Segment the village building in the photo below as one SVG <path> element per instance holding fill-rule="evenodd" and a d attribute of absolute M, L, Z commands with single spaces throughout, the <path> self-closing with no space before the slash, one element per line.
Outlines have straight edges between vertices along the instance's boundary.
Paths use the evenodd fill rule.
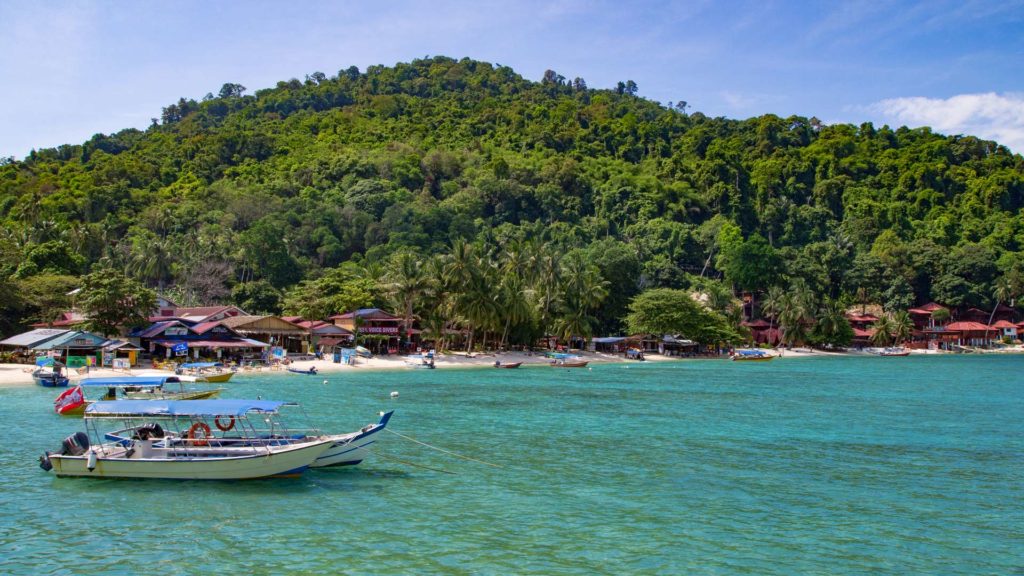
<path fill-rule="evenodd" d="M 998 337 L 1004 339 L 1008 338 L 1012 340 L 1017 340 L 1019 332 L 1017 325 L 1007 320 L 999 320 L 992 324 L 991 328 L 998 330 Z"/>
<path fill-rule="evenodd" d="M 861 348 L 873 346 L 871 339 L 875 332 L 872 325 L 879 320 L 878 316 L 867 312 L 859 314 L 845 314 L 853 332 L 853 337 L 850 345 L 854 348 Z"/>
<path fill-rule="evenodd" d="M 396 316 L 378 308 L 368 308 L 329 317 L 334 324 L 355 334 L 357 340 L 362 341 L 365 347 L 378 354 L 393 354 L 398 353 L 402 350 L 403 338 L 401 327 L 404 321 L 401 317 Z M 410 327 L 408 334 L 404 334 L 406 348 L 414 348 L 417 344 L 421 331 Z"/>
<path fill-rule="evenodd" d="M 260 316 L 243 315 L 239 316 L 233 316 L 213 322 L 229 328 L 239 335 L 268 344 L 272 347 L 279 348 L 291 353 L 305 354 L 310 351 L 306 330 L 277 316 Z"/>
<path fill-rule="evenodd" d="M 764 344 L 772 346 L 777 345 L 781 340 L 781 333 L 777 325 L 763 319 L 758 319 L 753 321 L 746 321 L 740 324 L 749 329 L 751 333 L 751 339 L 755 345 L 759 345 Z"/>

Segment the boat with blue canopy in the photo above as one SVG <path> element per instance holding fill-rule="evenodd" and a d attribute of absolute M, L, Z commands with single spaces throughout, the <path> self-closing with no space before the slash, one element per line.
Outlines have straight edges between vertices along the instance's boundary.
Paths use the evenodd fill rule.
<path fill-rule="evenodd" d="M 731 356 L 731 360 L 736 361 L 770 361 L 776 357 L 762 350 L 752 349 L 737 349 Z"/>
<path fill-rule="evenodd" d="M 226 370 L 224 364 L 220 362 L 190 362 L 179 365 L 175 371 L 178 374 L 186 373 L 191 374 L 208 382 L 215 383 L 219 383 L 228 382 L 235 373 L 233 370 Z"/>
<path fill-rule="evenodd" d="M 214 400 L 118 400 L 93 402 L 85 411 L 85 431 L 71 435 L 63 441 L 60 451 L 45 453 L 40 459 L 40 467 L 59 476 L 225 480 L 298 475 L 336 444 L 337 438 L 290 427 L 280 418 L 280 408 L 296 404 L 281 401 L 218 399 Z"/>
<path fill-rule="evenodd" d="M 120 398 L 126 400 L 194 400 L 214 398 L 222 392 L 223 388 L 192 389 L 186 388 L 180 376 L 122 376 L 82 379 L 76 387 L 66 391 L 54 400 L 54 409 L 57 414 L 69 416 L 80 416 L 93 401 L 89 399 L 87 391 L 102 388 L 107 389 L 100 399 L 113 400 Z"/>

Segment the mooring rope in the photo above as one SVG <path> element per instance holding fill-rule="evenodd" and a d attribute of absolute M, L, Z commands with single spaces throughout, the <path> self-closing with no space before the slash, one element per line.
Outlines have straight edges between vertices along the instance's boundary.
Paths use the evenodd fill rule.
<path fill-rule="evenodd" d="M 452 475 L 456 475 L 457 473 L 441 469 L 418 464 L 393 457 L 377 451 L 370 451 L 375 455 L 385 459 L 395 461 L 406 465 Z"/>
<path fill-rule="evenodd" d="M 386 431 L 413 442 L 432 449 L 463 459 L 480 463 L 486 465 L 501 469 L 503 466 L 470 457 L 453 452 L 422 442 L 410 437 L 397 432 L 389 428 L 385 428 Z"/>

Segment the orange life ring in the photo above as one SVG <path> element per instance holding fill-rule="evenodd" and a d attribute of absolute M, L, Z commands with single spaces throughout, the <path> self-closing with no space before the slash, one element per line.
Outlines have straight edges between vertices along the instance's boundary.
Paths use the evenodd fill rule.
<path fill-rule="evenodd" d="M 205 446 L 209 445 L 209 439 L 212 435 L 211 429 L 205 422 L 196 422 L 188 429 L 187 436 L 188 440 L 195 446 Z M 196 433 L 198 430 L 202 430 L 202 437 L 198 439 Z"/>
<path fill-rule="evenodd" d="M 230 431 L 234 428 L 235 424 L 235 416 L 228 416 L 228 424 L 221 424 L 221 416 L 217 416 L 215 419 L 215 424 L 218 429 L 224 432 Z"/>

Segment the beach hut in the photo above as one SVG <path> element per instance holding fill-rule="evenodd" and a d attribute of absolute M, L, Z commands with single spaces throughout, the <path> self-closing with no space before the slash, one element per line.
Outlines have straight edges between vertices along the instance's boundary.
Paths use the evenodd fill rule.
<path fill-rule="evenodd" d="M 1006 320 L 1000 320 L 992 324 L 992 328 L 998 330 L 998 336 L 1001 338 L 1008 338 L 1015 341 L 1018 337 L 1018 329 L 1017 325 Z"/>

